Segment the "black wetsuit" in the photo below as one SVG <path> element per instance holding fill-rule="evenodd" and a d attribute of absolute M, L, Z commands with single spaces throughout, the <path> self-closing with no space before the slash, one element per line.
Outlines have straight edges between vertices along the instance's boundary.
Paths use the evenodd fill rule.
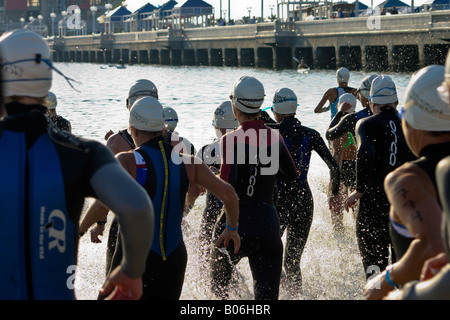
<path fill-rule="evenodd" d="M 437 187 L 435 171 L 438 162 L 450 154 L 450 142 L 446 142 L 448 143 L 435 144 L 424 147 L 420 154 L 418 159 L 412 162 L 420 167 L 430 178 L 433 183 L 435 190 L 437 190 Z M 402 257 L 408 248 L 410 244 L 414 238 L 406 237 L 402 235 L 393 228 L 391 223 L 390 226 L 390 234 L 393 246 L 396 256 L 398 259 Z M 439 197 L 437 200 L 440 205 L 441 203 Z"/>
<path fill-rule="evenodd" d="M 327 165 L 330 170 L 330 174 L 332 183 L 332 194 L 339 194 L 340 174 L 339 166 L 333 157 L 324 140 L 316 130 L 303 126 L 299 120 L 294 117 L 288 117 L 283 119 L 277 127 L 284 140 L 287 147 L 291 153 L 299 173 L 295 181 L 279 181 L 278 186 L 277 203 L 276 208 L 280 217 L 281 233 L 287 232 L 284 265 L 287 276 L 301 286 L 302 282 L 300 265 L 301 256 L 306 244 L 313 218 L 314 205 L 313 198 L 307 179 L 311 156 L 313 151 L 317 152 Z"/>
<path fill-rule="evenodd" d="M 398 112 L 394 109 L 384 107 L 380 113 L 363 119 L 357 123 L 356 134 L 358 145 L 356 169 L 357 174 L 356 191 L 363 193 L 359 203 L 359 207 L 356 220 L 356 233 L 359 248 L 367 278 L 375 271 L 384 270 L 388 264 L 391 242 L 389 234 L 389 214 L 390 206 L 383 187 L 384 179 L 388 173 L 405 163 L 415 159 L 408 147 L 404 137 Z M 391 259 L 395 262 L 395 255 Z"/>
<path fill-rule="evenodd" d="M 0 234 L 0 299 L 43 299 L 47 300 L 66 299 L 74 299 L 74 288 L 68 285 L 74 269 L 70 273 L 68 267 L 76 265 L 79 233 L 78 224 L 86 197 L 97 197 L 90 183 L 90 179 L 99 168 L 116 161 L 111 151 L 99 142 L 78 138 L 51 125 L 44 113 L 46 108 L 38 105 L 28 106 L 17 103 L 11 103 L 4 106 L 9 114 L 0 121 L 0 166 L 2 181 L 0 196 L 0 226 L 3 230 Z"/>
<path fill-rule="evenodd" d="M 254 294 L 255 300 L 274 300 L 278 299 L 282 263 L 283 247 L 280 232 L 279 218 L 273 203 L 273 192 L 277 177 L 283 179 L 294 180 L 297 176 L 295 165 L 281 137 L 275 130 L 267 128 L 262 120 L 246 121 L 236 130 L 223 136 L 221 140 L 221 166 L 220 177 L 231 184 L 235 189 L 239 199 L 239 233 L 242 239 L 240 249 L 237 255 L 233 254 L 233 244 L 229 245 L 228 252 L 231 260 L 219 249 L 213 250 L 212 273 L 213 289 L 218 295 L 226 297 L 226 292 L 232 275 L 233 265 L 237 264 L 242 257 L 248 257 L 254 283 Z M 214 234 L 218 235 L 223 230 L 225 222 L 223 218 Z M 246 134 L 251 135 L 249 139 L 242 138 Z M 268 159 L 263 155 L 270 155 L 274 158 Z"/>
<path fill-rule="evenodd" d="M 146 270 L 143 276 L 143 293 L 142 300 L 178 300 L 182 291 L 187 260 L 187 253 L 182 234 L 181 224 L 186 195 L 189 187 L 189 181 L 184 163 L 178 164 L 173 161 L 172 146 L 162 137 L 158 137 L 147 142 L 134 151 L 142 156 L 142 162 L 137 163 L 137 172 L 136 181 L 142 185 L 152 200 L 155 211 L 155 231 L 152 246 L 147 259 Z M 121 248 L 119 236 L 112 263 L 112 270 L 118 265 L 122 258 Z M 164 149 L 165 159 L 162 153 L 161 148 Z"/>
<path fill-rule="evenodd" d="M 372 115 L 372 110 L 371 112 L 370 107 L 366 107 L 360 111 L 348 114 L 343 113 L 339 111 L 337 113 L 330 123 L 329 127 L 326 132 L 326 140 L 333 140 L 337 139 L 341 137 L 349 132 L 355 137 L 355 129 L 357 121 L 361 119 Z"/>

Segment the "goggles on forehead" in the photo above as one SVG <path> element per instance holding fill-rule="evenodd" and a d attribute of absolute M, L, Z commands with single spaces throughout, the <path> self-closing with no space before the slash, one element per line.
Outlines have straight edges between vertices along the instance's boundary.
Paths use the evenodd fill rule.
<path fill-rule="evenodd" d="M 369 96 L 369 101 L 372 101 L 372 98 L 379 97 L 386 97 L 391 96 L 397 93 L 396 89 L 391 87 L 383 87 L 378 90 L 372 95 Z M 380 92 L 385 89 L 393 91 L 392 92 L 390 95 L 384 94 L 377 94 Z"/>
<path fill-rule="evenodd" d="M 8 62 L 4 62 L 0 64 L 0 66 L 2 69 L 9 65 L 12 65 L 31 61 L 35 62 L 38 64 L 42 62 L 44 63 L 57 73 L 63 77 L 69 84 L 73 89 L 79 92 L 72 84 L 71 81 L 79 83 L 77 81 L 73 79 L 68 77 L 55 67 L 49 59 L 42 58 L 41 54 L 36 54 L 35 58 L 33 59 L 24 59 Z M 50 76 L 49 78 L 45 78 L 25 79 L 14 79 L 4 80 L 3 78 L 2 82 L 10 82 L 33 81 L 51 81 L 52 79 Z"/>
<path fill-rule="evenodd" d="M 272 101 L 275 105 L 275 103 L 279 103 L 291 101 L 295 101 L 296 103 L 297 99 L 295 98 L 288 98 L 278 97 L 274 97 L 273 101 Z"/>

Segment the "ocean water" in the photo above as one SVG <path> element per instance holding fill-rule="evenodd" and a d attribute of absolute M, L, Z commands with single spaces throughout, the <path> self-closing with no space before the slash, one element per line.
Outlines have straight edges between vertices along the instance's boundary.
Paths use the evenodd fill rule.
<path fill-rule="evenodd" d="M 158 87 L 161 105 L 174 108 L 178 113 L 179 121 L 176 131 L 191 141 L 197 149 L 210 142 L 216 137 L 211 123 L 214 110 L 223 101 L 227 100 L 235 82 L 243 75 L 254 76 L 265 86 L 266 98 L 262 108 L 270 107 L 274 92 L 283 87 L 291 88 L 297 95 L 299 104 L 297 115 L 303 125 L 316 129 L 323 137 L 330 121 L 330 113 L 315 114 L 313 110 L 327 89 L 336 86 L 335 70 L 314 70 L 308 74 L 301 74 L 294 70 L 273 70 L 249 68 L 133 65 L 123 69 L 98 64 L 76 63 L 57 63 L 56 67 L 69 77 L 77 81 L 74 85 L 76 90 L 72 89 L 62 77 L 55 73 L 52 90 L 58 97 L 57 113 L 72 121 L 73 134 L 105 142 L 104 135 L 110 129 L 116 132 L 128 126 L 128 116 L 125 101 L 130 87 L 135 80 L 144 78 L 153 81 Z M 313 222 L 301 263 L 303 286 L 301 291 L 293 289 L 290 284 L 283 281 L 280 291 L 280 300 L 364 300 L 362 293 L 365 277 L 356 242 L 353 214 L 344 211 L 344 231 L 340 234 L 335 233 L 332 228 L 326 193 L 329 180 L 329 169 L 317 154 L 313 153 L 308 178 L 314 199 L 314 215 Z M 184 238 L 188 252 L 188 262 L 181 300 L 212 300 L 216 298 L 210 293 L 208 276 L 204 274 L 200 257 L 198 240 L 200 221 L 206 198 L 201 196 L 183 223 Z M 91 243 L 88 232 L 80 241 L 78 266 L 75 281 L 77 299 L 94 300 L 105 278 L 104 266 L 106 253 L 107 231 L 101 244 Z M 252 278 L 247 260 L 243 259 L 237 266 L 237 286 L 231 291 L 230 299 L 253 299 Z M 405 73 L 388 73 L 396 83 L 401 106 L 403 95 L 411 74 Z M 349 86 L 357 87 L 367 73 L 352 71 Z M 86 208 L 93 199 L 86 199 Z M 108 228 L 113 216 L 110 212 Z M 358 101 L 357 111 L 361 108 Z"/>

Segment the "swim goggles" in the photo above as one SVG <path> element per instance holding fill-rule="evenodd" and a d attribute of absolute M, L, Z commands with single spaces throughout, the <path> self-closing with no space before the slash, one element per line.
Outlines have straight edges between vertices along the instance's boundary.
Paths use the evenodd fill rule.
<path fill-rule="evenodd" d="M 379 97 L 387 97 L 392 96 L 396 94 L 397 94 L 397 92 L 395 88 L 389 87 L 383 87 L 376 91 L 373 95 L 369 95 L 369 101 L 372 101 L 372 98 Z M 385 89 L 393 91 L 392 92 L 391 94 L 377 94 L 380 92 Z"/>

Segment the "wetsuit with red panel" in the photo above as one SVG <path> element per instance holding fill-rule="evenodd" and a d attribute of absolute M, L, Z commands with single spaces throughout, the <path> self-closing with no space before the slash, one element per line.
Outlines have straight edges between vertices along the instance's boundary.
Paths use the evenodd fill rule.
<path fill-rule="evenodd" d="M 279 218 L 273 202 L 274 189 L 277 179 L 288 180 L 295 180 L 297 176 L 297 170 L 290 154 L 278 132 L 265 126 L 263 121 L 259 120 L 245 121 L 238 129 L 223 136 L 220 141 L 221 149 L 221 162 L 220 177 L 231 184 L 238 194 L 240 215 L 239 220 L 239 233 L 241 237 L 241 247 L 238 254 L 234 255 L 232 243 L 226 251 L 222 248 L 214 250 L 212 260 L 212 269 L 213 291 L 223 298 L 227 297 L 227 288 L 231 280 L 233 268 L 244 256 L 248 258 L 254 281 L 254 294 L 255 300 L 273 300 L 278 299 L 279 288 L 282 265 L 283 247 L 281 239 Z M 216 236 L 225 228 L 225 217 L 219 222 L 215 231 Z"/>

